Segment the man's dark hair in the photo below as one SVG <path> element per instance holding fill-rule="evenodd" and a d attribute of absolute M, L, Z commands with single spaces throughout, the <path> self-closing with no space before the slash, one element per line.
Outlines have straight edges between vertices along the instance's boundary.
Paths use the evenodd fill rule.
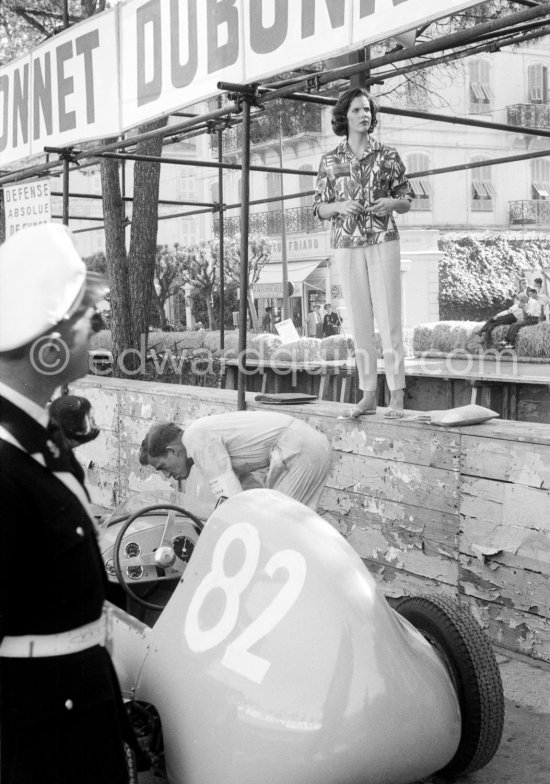
<path fill-rule="evenodd" d="M 365 88 L 359 87 L 355 87 L 344 91 L 340 94 L 337 102 L 332 111 L 332 118 L 331 123 L 334 134 L 340 136 L 348 136 L 348 128 L 347 113 L 352 101 L 359 96 L 363 96 L 368 99 L 372 115 L 371 122 L 368 132 L 371 133 L 377 124 L 377 117 L 379 106 L 377 102 L 369 92 Z"/>
<path fill-rule="evenodd" d="M 527 290 L 527 294 L 538 293 L 536 289 L 531 287 L 528 287 Z"/>
<path fill-rule="evenodd" d="M 542 278 L 538 277 L 534 279 L 535 284 L 536 283 L 538 283 L 542 284 L 543 282 Z"/>
<path fill-rule="evenodd" d="M 141 465 L 147 465 L 149 457 L 157 458 L 161 456 L 165 453 L 167 448 L 177 440 L 181 438 L 183 431 L 179 426 L 173 423 L 161 423 L 152 427 L 147 434 L 142 442 L 139 453 L 139 461 Z"/>

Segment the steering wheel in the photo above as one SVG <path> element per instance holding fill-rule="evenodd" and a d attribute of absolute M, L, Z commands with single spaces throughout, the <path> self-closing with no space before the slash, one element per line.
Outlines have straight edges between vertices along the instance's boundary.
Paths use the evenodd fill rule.
<path fill-rule="evenodd" d="M 129 516 L 117 535 L 114 546 L 113 560 L 115 572 L 120 585 L 128 596 L 144 607 L 155 610 L 164 610 L 163 606 L 146 600 L 137 594 L 130 586 L 124 576 L 123 569 L 151 567 L 163 570 L 164 574 L 159 574 L 155 583 L 179 578 L 184 570 L 191 556 L 196 540 L 184 535 L 175 536 L 175 513 L 179 513 L 189 519 L 192 523 L 195 535 L 199 536 L 204 526 L 203 522 L 193 514 L 179 506 L 167 504 L 161 504 L 146 507 Z M 158 546 L 147 553 L 139 553 L 132 557 L 121 558 L 120 550 L 125 533 L 135 520 L 149 513 L 164 510 L 169 511 Z"/>

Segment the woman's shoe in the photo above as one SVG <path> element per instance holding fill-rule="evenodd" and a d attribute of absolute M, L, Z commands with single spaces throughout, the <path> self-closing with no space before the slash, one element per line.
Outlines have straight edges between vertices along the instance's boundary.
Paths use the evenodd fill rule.
<path fill-rule="evenodd" d="M 389 408 L 383 415 L 385 418 L 390 419 L 400 419 L 404 417 L 404 411 L 402 410 L 398 410 Z"/>
<path fill-rule="evenodd" d="M 375 393 L 371 395 L 364 395 L 357 405 L 350 409 L 346 409 L 343 413 L 343 418 L 350 419 L 356 419 L 362 416 L 376 414 Z"/>
<path fill-rule="evenodd" d="M 401 419 L 404 415 L 404 388 L 391 391 L 390 396 L 390 401 L 388 410 L 384 413 L 384 417 L 390 419 Z"/>

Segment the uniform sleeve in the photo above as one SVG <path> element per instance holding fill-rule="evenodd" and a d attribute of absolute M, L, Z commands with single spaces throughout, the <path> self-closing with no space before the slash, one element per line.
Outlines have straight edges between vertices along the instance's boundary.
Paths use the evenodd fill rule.
<path fill-rule="evenodd" d="M 205 428 L 194 426 L 191 432 L 185 431 L 182 441 L 195 466 L 205 476 L 209 483 L 213 493 L 217 497 L 229 497 L 242 491 L 242 487 L 232 468 L 230 456 L 222 439 L 219 435 L 208 432 Z"/>
<path fill-rule="evenodd" d="M 328 176 L 327 163 L 327 156 L 322 156 L 320 163 L 316 183 L 316 189 L 313 201 L 313 214 L 320 220 L 325 220 L 319 216 L 319 208 L 321 204 L 333 202 L 335 199 L 335 195 Z"/>

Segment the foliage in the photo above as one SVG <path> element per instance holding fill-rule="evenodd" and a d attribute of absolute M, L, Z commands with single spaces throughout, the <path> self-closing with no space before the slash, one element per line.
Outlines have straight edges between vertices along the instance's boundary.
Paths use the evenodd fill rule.
<path fill-rule="evenodd" d="M 249 257 L 248 264 L 248 280 L 249 288 L 258 282 L 261 271 L 268 262 L 271 254 L 271 243 L 265 237 L 255 234 L 249 235 L 248 246 Z M 224 269 L 226 276 L 232 280 L 238 285 L 240 285 L 241 255 L 241 239 L 239 234 L 235 234 L 232 238 L 226 239 L 224 249 Z"/>
<path fill-rule="evenodd" d="M 182 283 L 189 284 L 192 288 L 191 296 L 195 318 L 203 322 L 207 321 L 209 329 L 214 329 L 218 319 L 220 295 L 220 248 L 218 240 L 209 240 L 186 246 L 176 244 L 171 252 L 178 257 L 178 277 Z M 225 287 L 224 324 L 232 325 L 232 311 L 237 309 L 236 289 L 240 284 L 240 268 L 241 262 L 240 235 L 227 238 L 224 247 L 224 271 L 226 283 Z M 249 238 L 249 251 L 248 278 L 249 288 L 257 282 L 262 268 L 269 261 L 271 246 L 267 238 L 252 234 Z"/>
<path fill-rule="evenodd" d="M 236 284 L 231 282 L 225 287 L 224 296 L 224 310 L 223 319 L 225 328 L 233 328 L 233 312 L 239 311 L 238 288 Z M 192 290 L 191 295 L 192 313 L 195 320 L 204 324 L 208 324 L 208 314 L 206 304 L 203 296 L 196 290 Z M 220 291 L 215 291 L 212 297 L 212 309 L 215 316 L 216 324 L 219 320 L 220 302 Z"/>
<path fill-rule="evenodd" d="M 88 270 L 106 275 L 108 274 L 106 258 L 104 253 L 101 251 L 89 256 L 84 258 L 83 260 Z"/>
<path fill-rule="evenodd" d="M 22 0 L 1 0 L 0 5 L 0 65 L 6 64 L 31 50 L 47 39 L 60 32 L 64 28 L 63 15 L 63 0 L 33 0 L 29 4 Z M 72 25 L 96 13 L 101 12 L 112 3 L 102 0 L 68 0 L 68 23 Z"/>
<path fill-rule="evenodd" d="M 514 294 L 522 284 L 526 270 L 544 267 L 550 254 L 550 241 L 538 239 L 508 239 L 499 235 L 480 239 L 468 235 L 458 239 L 442 239 L 439 245 L 445 255 L 439 263 L 439 296 L 440 316 L 441 320 L 483 320 L 510 305 Z"/>
<path fill-rule="evenodd" d="M 153 303 L 157 311 L 161 327 L 165 327 L 166 319 L 164 308 L 165 304 L 170 297 L 178 293 L 181 288 L 183 280 L 182 275 L 184 271 L 184 258 L 177 244 L 172 249 L 167 245 L 157 246 L 155 261 L 155 267 L 154 288 L 152 294 Z"/>

